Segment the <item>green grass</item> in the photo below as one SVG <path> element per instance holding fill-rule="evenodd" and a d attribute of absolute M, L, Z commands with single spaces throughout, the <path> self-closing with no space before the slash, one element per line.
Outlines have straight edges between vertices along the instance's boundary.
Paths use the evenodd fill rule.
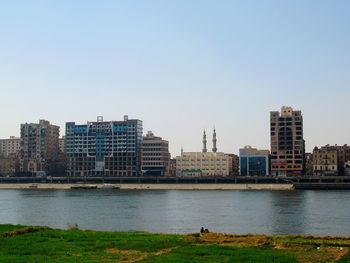
<path fill-rule="evenodd" d="M 140 232 L 113 232 L 70 230 L 61 230 L 46 228 L 9 225 L 0 225 L 0 262 L 109 262 L 221 262 L 328 262 L 350 262 L 350 255 L 346 254 L 350 246 L 350 239 L 342 238 L 320 238 L 297 236 L 280 236 L 246 235 L 240 236 L 217 234 L 213 233 L 201 236 L 195 235 L 156 234 Z M 340 248 L 345 252 L 340 253 Z"/>
<path fill-rule="evenodd" d="M 24 228 L 24 226 L 20 225 L 16 225 L 4 224 L 0 224 L 0 234 L 6 232 L 13 231 L 15 230 Z"/>

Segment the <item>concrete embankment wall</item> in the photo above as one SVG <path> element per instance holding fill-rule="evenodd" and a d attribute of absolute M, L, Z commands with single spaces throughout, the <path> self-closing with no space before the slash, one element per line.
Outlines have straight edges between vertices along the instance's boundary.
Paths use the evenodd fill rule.
<path fill-rule="evenodd" d="M 72 188 L 72 187 L 76 188 L 95 189 L 93 188 L 102 189 L 110 189 L 135 190 L 294 190 L 293 184 L 112 184 L 108 185 L 104 184 L 0 184 L 0 189 L 57 189 L 67 190 Z"/>

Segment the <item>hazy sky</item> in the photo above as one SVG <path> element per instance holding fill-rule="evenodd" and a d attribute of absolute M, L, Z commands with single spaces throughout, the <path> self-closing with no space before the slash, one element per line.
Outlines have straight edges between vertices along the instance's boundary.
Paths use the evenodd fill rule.
<path fill-rule="evenodd" d="M 208 148 L 212 147 L 211 134 L 214 124 L 217 130 L 219 151 L 238 153 L 239 148 L 245 145 L 269 149 L 269 110 L 279 110 L 285 104 L 304 112 L 304 135 L 308 152 L 316 145 L 350 143 L 350 0 L 284 1 L 185 0 L 85 1 L 17 1 L 1 1 L 0 8 L 0 109 L 1 114 L 0 139 L 12 135 L 19 136 L 20 123 L 35 122 L 43 118 L 61 126 L 61 135 L 65 132 L 65 121 L 75 121 L 79 123 L 95 120 L 97 115 L 103 115 L 106 120 L 121 120 L 124 114 L 143 120 L 144 132 L 150 130 L 169 141 L 172 155 L 179 154 L 182 145 L 186 151 L 201 151 L 202 130 L 206 128 L 208 135 Z"/>

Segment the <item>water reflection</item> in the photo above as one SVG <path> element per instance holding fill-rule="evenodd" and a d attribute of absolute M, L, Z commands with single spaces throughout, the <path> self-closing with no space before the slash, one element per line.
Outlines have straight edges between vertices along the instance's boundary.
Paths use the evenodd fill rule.
<path fill-rule="evenodd" d="M 270 208 L 269 213 L 271 217 L 270 232 L 273 234 L 287 234 L 291 233 L 300 234 L 305 234 L 305 219 L 307 211 L 305 211 L 305 191 L 274 191 L 270 192 L 271 196 Z"/>

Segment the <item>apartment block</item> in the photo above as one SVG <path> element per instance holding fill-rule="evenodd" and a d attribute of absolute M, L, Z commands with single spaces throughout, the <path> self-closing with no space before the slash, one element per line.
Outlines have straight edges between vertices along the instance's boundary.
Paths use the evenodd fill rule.
<path fill-rule="evenodd" d="M 128 119 L 128 116 L 124 116 L 124 121 L 104 121 L 102 116 L 99 116 L 95 122 L 87 122 L 87 124 L 77 124 L 74 122 L 66 122 L 66 140 L 67 174 L 69 176 L 137 176 L 141 175 L 141 153 L 143 126 L 141 120 L 133 119 Z"/>
<path fill-rule="evenodd" d="M 40 171 L 47 172 L 52 172 L 56 169 L 57 158 L 59 150 L 59 127 L 55 125 L 50 124 L 50 122 L 45 120 L 40 120 L 39 123 L 29 123 L 21 124 L 21 139 L 20 162 L 20 170 L 23 172 L 36 172 Z"/>
<path fill-rule="evenodd" d="M 12 154 L 18 154 L 20 150 L 21 144 L 21 139 L 17 137 L 13 136 L 12 136 L 8 139 L 0 139 L 0 156 L 7 157 Z"/>
<path fill-rule="evenodd" d="M 149 132 L 143 138 L 142 144 L 141 165 L 142 173 L 143 175 L 158 176 L 169 176 L 170 172 L 170 160 L 169 145 L 168 141 L 164 140 L 160 137 L 155 136 L 151 131 L 147 131 Z"/>
<path fill-rule="evenodd" d="M 338 175 L 339 171 L 338 170 L 338 151 L 336 147 L 328 145 L 320 148 L 315 147 L 313 151 L 313 170 L 314 174 L 319 176 L 326 175 Z"/>
<path fill-rule="evenodd" d="M 303 174 L 304 170 L 304 165 L 305 143 L 303 136 L 303 117 L 301 111 L 295 111 L 290 107 L 282 107 L 281 112 L 275 111 L 270 113 L 271 158 L 271 174 L 277 176 L 299 176 Z"/>
<path fill-rule="evenodd" d="M 315 175 L 345 175 L 346 173 L 345 169 L 345 165 L 350 159 L 350 146 L 346 145 L 341 146 L 335 145 L 329 145 L 329 144 L 319 148 L 315 147 L 313 151 L 313 167 Z"/>

